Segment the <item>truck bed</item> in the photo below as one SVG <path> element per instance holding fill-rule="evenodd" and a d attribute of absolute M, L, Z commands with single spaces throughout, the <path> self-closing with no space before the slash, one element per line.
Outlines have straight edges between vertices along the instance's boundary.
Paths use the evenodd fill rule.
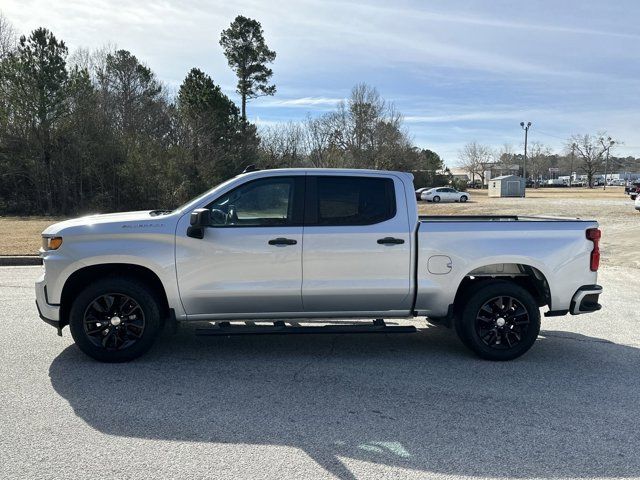
<path fill-rule="evenodd" d="M 565 217 L 540 216 L 498 215 L 418 215 L 419 222 L 558 222 L 562 221 L 569 222 L 592 222 L 593 220 Z"/>
<path fill-rule="evenodd" d="M 419 215 L 417 235 L 417 295 L 416 310 L 423 312 L 428 316 L 436 316 L 446 310 L 463 279 L 479 269 L 493 271 L 520 269 L 525 266 L 539 273 L 538 277 L 544 280 L 551 294 L 550 309 L 555 310 L 566 310 L 574 293 L 583 285 L 596 283 L 596 272 L 590 270 L 590 255 L 594 244 L 586 237 L 585 230 L 599 226 L 596 221 L 576 218 L 506 215 Z"/>

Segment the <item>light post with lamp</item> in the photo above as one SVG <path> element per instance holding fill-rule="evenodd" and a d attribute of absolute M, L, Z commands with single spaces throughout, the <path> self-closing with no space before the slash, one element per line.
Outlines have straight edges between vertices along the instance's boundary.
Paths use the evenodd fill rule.
<path fill-rule="evenodd" d="M 523 197 L 527 196 L 526 195 L 526 188 L 527 180 L 526 169 L 527 151 L 528 131 L 531 125 L 532 125 L 530 121 L 525 124 L 525 122 L 521 122 L 520 124 L 525 133 L 524 151 L 523 174 L 525 181 L 525 188 L 523 192 Z"/>
<path fill-rule="evenodd" d="M 609 151 L 611 147 L 616 143 L 611 137 L 607 137 L 607 139 L 600 137 L 599 141 L 603 147 L 604 151 L 606 151 L 605 164 L 604 175 L 603 190 L 606 190 L 607 178 L 608 163 L 609 157 Z"/>

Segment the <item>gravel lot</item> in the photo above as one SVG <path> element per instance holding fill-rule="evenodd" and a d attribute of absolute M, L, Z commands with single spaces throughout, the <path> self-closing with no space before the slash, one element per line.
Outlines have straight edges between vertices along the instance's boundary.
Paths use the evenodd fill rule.
<path fill-rule="evenodd" d="M 509 363 L 483 362 L 469 354 L 447 329 L 432 327 L 410 335 L 311 336 L 222 338 L 193 336 L 192 327 L 182 329 L 175 337 L 166 336 L 148 355 L 131 364 L 107 365 L 92 361 L 74 348 L 67 329 L 62 339 L 37 317 L 32 286 L 40 267 L 0 267 L 0 321 L 5 328 L 0 339 L 0 479 L 29 478 L 207 479 L 224 478 L 316 479 L 481 477 L 486 478 L 587 478 L 640 477 L 640 400 L 640 316 L 637 297 L 637 270 L 609 265 L 602 270 L 604 311 L 588 316 L 545 319 L 540 340 L 526 356 Z"/>

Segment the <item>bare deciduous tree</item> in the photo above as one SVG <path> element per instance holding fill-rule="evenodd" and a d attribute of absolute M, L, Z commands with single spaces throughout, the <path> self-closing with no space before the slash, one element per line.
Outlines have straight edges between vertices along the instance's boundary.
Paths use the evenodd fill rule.
<path fill-rule="evenodd" d="M 260 145 L 263 153 L 261 166 L 265 168 L 285 168 L 298 167 L 303 166 L 306 155 L 305 132 L 302 125 L 294 122 L 287 123 L 264 127 L 259 130 L 259 134 L 261 141 Z"/>
<path fill-rule="evenodd" d="M 393 104 L 384 100 L 376 89 L 363 83 L 354 87 L 348 100 L 339 103 L 335 112 L 326 115 L 322 120 L 322 124 L 316 126 L 321 128 L 323 133 L 328 136 L 329 150 L 342 152 L 342 166 L 358 168 L 373 168 L 377 169 L 394 167 L 399 167 L 399 162 L 404 157 L 401 153 L 411 148 L 411 142 L 407 134 L 402 127 L 402 117 Z M 391 156 L 390 151 L 395 152 Z"/>
<path fill-rule="evenodd" d="M 514 168 L 517 162 L 515 152 L 512 144 L 504 143 L 496 153 L 495 158 L 495 163 L 496 167 L 500 170 L 501 174 L 509 174 L 514 173 Z"/>
<path fill-rule="evenodd" d="M 474 181 L 477 174 L 484 186 L 485 180 L 485 172 L 493 162 L 493 152 L 490 147 L 480 144 L 475 141 L 465 144 L 462 150 L 459 151 L 458 156 L 460 162 L 460 166 L 466 170 Z"/>
<path fill-rule="evenodd" d="M 15 49 L 17 45 L 17 41 L 18 37 L 16 31 L 13 26 L 4 15 L 0 11 L 0 59 L 5 58 L 9 53 Z"/>
<path fill-rule="evenodd" d="M 548 170 L 551 165 L 551 148 L 538 141 L 535 141 L 530 143 L 527 167 L 527 173 L 532 176 L 534 180 L 539 181 Z"/>
<path fill-rule="evenodd" d="M 314 167 L 323 168 L 328 168 L 335 167 L 339 160 L 339 156 L 335 155 L 335 150 L 332 146 L 332 137 L 333 133 L 331 124 L 328 120 L 327 115 L 315 118 L 307 117 L 305 124 L 305 135 L 304 139 L 309 161 Z"/>
<path fill-rule="evenodd" d="M 594 135 L 590 134 L 574 135 L 567 141 L 569 150 L 573 147 L 580 166 L 587 176 L 588 185 L 591 189 L 593 186 L 593 178 L 597 172 L 603 169 L 604 165 L 604 155 L 606 148 L 600 143 L 599 139 L 608 136 L 603 132 Z"/>

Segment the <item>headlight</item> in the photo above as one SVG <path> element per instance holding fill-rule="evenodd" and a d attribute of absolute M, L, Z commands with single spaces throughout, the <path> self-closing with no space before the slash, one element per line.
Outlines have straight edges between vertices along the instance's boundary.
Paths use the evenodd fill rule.
<path fill-rule="evenodd" d="M 42 246 L 43 250 L 47 251 L 50 250 L 56 250 L 62 245 L 63 241 L 62 237 L 42 237 Z"/>

